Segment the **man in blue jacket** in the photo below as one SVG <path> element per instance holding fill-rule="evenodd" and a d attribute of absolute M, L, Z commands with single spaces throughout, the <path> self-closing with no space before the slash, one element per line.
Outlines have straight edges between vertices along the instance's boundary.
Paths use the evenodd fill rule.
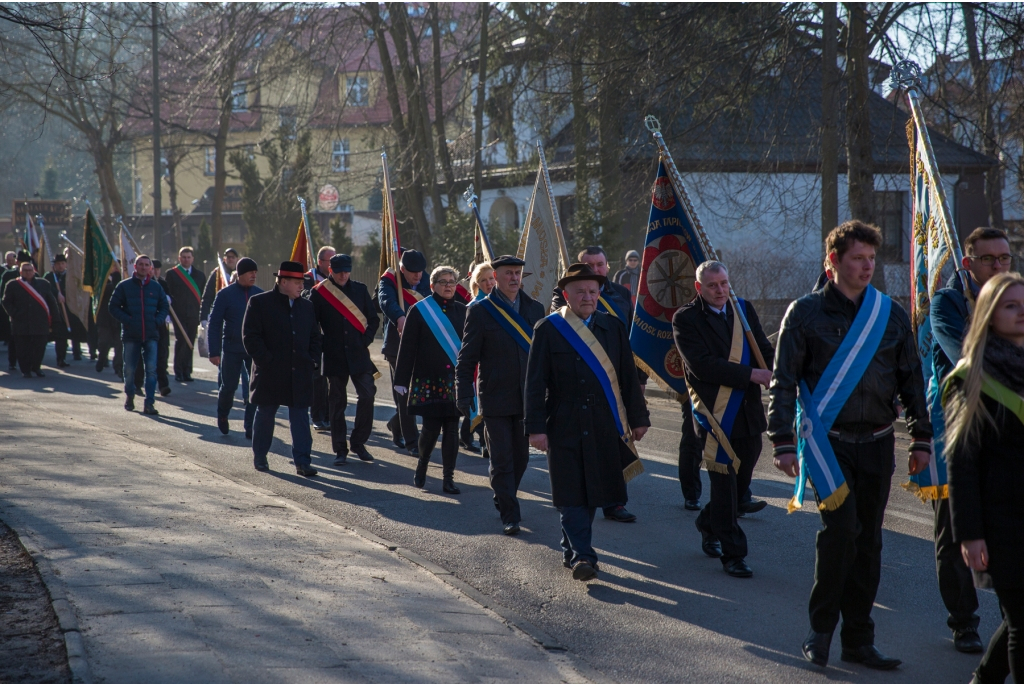
<path fill-rule="evenodd" d="M 947 624 L 953 633 L 955 648 L 963 653 L 981 652 L 984 647 L 977 630 L 980 620 L 976 612 L 979 606 L 972 573 L 963 560 L 959 544 L 954 541 L 948 498 L 933 500 L 936 567 L 940 594 L 948 612 Z M 962 342 L 967 330 L 970 313 L 962 282 L 955 273 L 944 288 L 936 292 L 931 300 L 930 313 L 934 372 L 941 382 L 953 369 L 960 360 Z M 1010 271 L 1012 261 L 1007 234 L 998 228 L 982 227 L 976 229 L 965 239 L 962 266 L 969 272 L 970 302 L 974 302 L 982 286 L 995 275 Z M 1002 682 L 1006 675 L 1004 671 L 998 679 L 984 682 Z M 985 668 L 984 662 L 978 671 Z"/>
<path fill-rule="evenodd" d="M 146 255 L 139 255 L 135 261 L 135 272 L 132 278 L 120 281 L 114 290 L 109 303 L 109 314 L 122 324 L 123 362 L 123 374 L 126 396 L 125 407 L 126 411 L 133 411 L 136 391 L 135 372 L 141 356 L 145 369 L 145 389 L 146 395 L 143 413 L 150 415 L 158 415 L 155 407 L 157 346 L 159 338 L 159 325 L 168 315 L 167 299 L 162 287 L 152 277 L 152 260 Z"/>
<path fill-rule="evenodd" d="M 257 273 L 257 263 L 249 258 L 243 258 L 235 265 L 237 277 L 235 282 L 220 290 L 216 295 L 210 311 L 208 333 L 210 362 L 220 368 L 220 384 L 217 407 L 217 426 L 225 436 L 229 431 L 228 417 L 239 382 L 241 377 L 244 408 L 243 424 L 246 438 L 251 439 L 256 406 L 249 402 L 249 383 L 252 359 L 246 352 L 242 342 L 242 325 L 249 298 L 264 291 L 255 284 Z"/>
<path fill-rule="evenodd" d="M 384 317 L 383 327 L 384 333 L 383 355 L 389 364 L 393 381 L 401 336 L 409 308 L 422 299 L 431 295 L 429 280 L 422 277 L 426 268 L 426 259 L 422 253 L 412 249 L 402 252 L 398 277 L 401 281 L 402 294 L 399 293 L 398 281 L 390 269 L 381 277 L 378 286 L 378 302 Z M 397 413 L 386 423 L 392 434 L 396 446 L 407 448 L 413 456 L 419 456 L 417 445 L 419 436 L 415 418 L 406 411 L 406 399 L 393 392 Z"/>

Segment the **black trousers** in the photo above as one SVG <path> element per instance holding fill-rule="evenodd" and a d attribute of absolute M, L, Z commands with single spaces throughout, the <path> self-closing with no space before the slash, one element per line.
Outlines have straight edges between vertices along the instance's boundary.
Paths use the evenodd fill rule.
<path fill-rule="evenodd" d="M 54 322 L 53 335 L 56 363 L 65 362 L 70 334 L 60 314 L 58 314 L 58 319 Z"/>
<path fill-rule="evenodd" d="M 8 341 L 7 353 L 8 359 L 8 365 L 10 369 L 16 368 L 18 360 L 16 347 L 17 343 L 15 334 L 10 334 Z"/>
<path fill-rule="evenodd" d="M 169 387 L 169 381 L 167 367 L 169 359 L 170 343 L 170 333 L 166 324 L 158 324 L 158 330 L 159 334 L 157 350 L 157 366 L 156 370 L 158 383 L 158 387 L 162 389 Z"/>
<path fill-rule="evenodd" d="M 682 410 L 682 422 L 678 458 L 678 475 L 683 496 L 687 500 L 699 500 L 702 493 L 702 484 L 700 474 L 702 460 L 701 447 L 701 442 L 698 438 L 693 424 L 692 407 L 689 401 L 681 402 Z"/>
<path fill-rule="evenodd" d="M 959 543 L 954 541 L 950 515 L 949 499 L 941 499 L 932 502 L 934 513 L 934 530 L 936 569 L 940 594 L 948 612 L 947 625 L 952 630 L 977 629 L 981 618 L 976 614 L 979 605 L 971 571 L 964 562 Z"/>
<path fill-rule="evenodd" d="M 458 452 L 459 416 L 441 418 L 423 417 L 423 427 L 418 439 L 419 459 L 416 471 L 417 477 L 425 477 L 430 458 L 439 436 L 443 431 L 442 446 L 442 471 L 444 480 L 453 478 Z"/>
<path fill-rule="evenodd" d="M 328 379 L 317 372 L 313 378 L 313 389 L 310 413 L 311 422 L 319 424 L 326 423 L 330 420 L 331 414 L 331 407 L 329 395 Z"/>
<path fill-rule="evenodd" d="M 17 352 L 17 362 L 22 373 L 29 373 L 40 370 L 45 352 L 47 341 L 47 335 L 12 335 Z"/>
<path fill-rule="evenodd" d="M 122 357 L 122 343 L 120 339 L 119 330 L 117 333 L 107 330 L 99 330 L 97 338 L 97 345 L 98 361 L 103 368 L 107 365 L 109 353 L 112 348 L 114 352 L 112 364 L 114 372 L 120 376 L 123 370 Z"/>
<path fill-rule="evenodd" d="M 883 519 L 895 466 L 894 457 L 894 434 L 869 443 L 846 443 L 830 437 L 830 441 L 850 491 L 843 503 L 834 511 L 819 511 L 824 528 L 817 533 L 815 576 L 809 604 L 811 629 L 817 632 L 832 633 L 842 616 L 841 642 L 843 647 L 854 648 L 874 644 L 874 627 L 871 611 L 880 581 Z"/>
<path fill-rule="evenodd" d="M 529 457 L 529 444 L 524 425 L 524 415 L 503 417 L 484 417 L 483 422 L 486 442 L 489 447 L 489 475 L 495 504 L 499 512 L 503 524 L 521 522 L 520 506 L 517 497 L 517 492 L 528 465 Z"/>
<path fill-rule="evenodd" d="M 472 426 L 472 420 L 468 417 L 464 417 L 460 429 L 460 439 L 467 444 L 472 443 L 474 432 Z M 484 447 L 484 441 L 483 423 L 481 422 L 477 427 L 476 434 L 480 436 L 481 442 L 481 447 Z"/>
<path fill-rule="evenodd" d="M 1024 671 L 1021 667 L 1021 659 L 1024 654 L 1024 640 L 1021 635 L 1024 605 L 1024 590 L 996 592 L 999 602 L 1003 620 L 993 635 L 975 673 L 974 683 L 1004 683 L 1012 668 L 1011 661 L 1017 658 L 1014 674 L 1014 682 L 1019 683 L 1024 682 Z M 1009 645 L 1010 627 L 1007 617 L 1007 606 L 1014 603 L 1017 609 L 1016 614 L 1017 639 L 1014 646 Z"/>
<path fill-rule="evenodd" d="M 728 474 L 709 470 L 710 494 L 709 502 L 703 508 L 697 518 L 697 524 L 702 530 L 710 533 L 720 540 L 723 554 L 721 560 L 723 564 L 733 560 L 745 558 L 748 552 L 746 536 L 738 523 L 738 504 L 740 497 L 749 487 L 754 469 L 761 453 L 762 446 L 761 435 L 734 438 L 730 441 L 737 456 L 740 460 L 740 467 L 737 473 L 730 464 Z M 704 439 L 700 445 L 702 452 Z"/>
<path fill-rule="evenodd" d="M 363 373 L 352 375 L 351 379 L 356 391 L 357 398 L 356 413 L 350 442 L 352 446 L 364 445 L 371 435 L 376 388 L 372 372 Z M 347 406 L 347 388 L 350 376 L 332 376 L 326 378 L 329 389 L 329 417 L 331 428 L 332 446 L 335 454 L 348 454 L 346 410 Z"/>
<path fill-rule="evenodd" d="M 181 323 L 184 328 L 184 332 L 176 326 L 173 365 L 175 377 L 191 377 L 193 370 L 193 350 L 186 341 L 186 335 L 189 343 L 194 346 L 197 335 L 199 320 L 181 318 Z"/>
<path fill-rule="evenodd" d="M 419 433 L 415 416 L 409 413 L 406 405 L 407 397 L 399 394 L 393 390 L 393 397 L 397 410 L 396 414 L 400 435 L 405 441 L 407 448 L 410 448 L 418 442 Z M 394 382 L 396 358 L 392 357 L 386 357 L 390 371 L 392 388 L 394 388 Z M 456 436 L 456 450 L 458 447 L 458 436 Z"/>

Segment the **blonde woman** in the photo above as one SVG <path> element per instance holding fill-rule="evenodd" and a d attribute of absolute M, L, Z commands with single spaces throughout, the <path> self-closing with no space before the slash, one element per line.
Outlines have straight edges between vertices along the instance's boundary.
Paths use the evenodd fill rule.
<path fill-rule="evenodd" d="M 1008 659 L 1013 682 L 1024 683 L 1024 313 L 1024 277 L 1016 273 L 994 275 L 980 291 L 960 362 L 947 379 L 945 401 L 950 505 L 954 539 L 959 542 L 965 562 L 974 572 L 986 574 L 999 599 L 1003 622 L 990 643 L 975 676 L 975 682 L 1003 682 L 1004 675 L 989 680 L 990 671 Z"/>
<path fill-rule="evenodd" d="M 494 269 L 489 262 L 485 262 L 478 265 L 473 269 L 470 280 L 471 291 L 474 297 L 474 301 L 482 299 L 491 293 L 497 282 L 494 273 Z"/>

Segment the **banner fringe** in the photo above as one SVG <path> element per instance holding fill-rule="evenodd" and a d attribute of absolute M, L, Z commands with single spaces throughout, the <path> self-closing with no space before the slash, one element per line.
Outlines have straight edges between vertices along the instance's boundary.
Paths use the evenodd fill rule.
<path fill-rule="evenodd" d="M 634 362 L 638 369 L 639 369 L 655 380 L 656 384 L 673 399 L 681 403 L 685 402 L 689 402 L 689 397 L 679 393 L 675 390 L 657 373 L 647 364 L 634 353 Z"/>
<path fill-rule="evenodd" d="M 643 465 L 639 458 L 638 458 L 627 466 L 623 471 L 623 476 L 626 483 L 630 482 L 634 478 L 642 474 L 645 470 Z"/>
<path fill-rule="evenodd" d="M 935 500 L 948 499 L 948 485 L 930 486 L 926 486 L 922 487 L 913 481 L 908 481 L 901 484 L 902 488 L 919 498 L 925 504 Z"/>
<path fill-rule="evenodd" d="M 801 503 L 794 494 L 787 503 L 787 513 L 791 514 L 798 510 L 801 510 L 803 507 Z"/>
<path fill-rule="evenodd" d="M 834 511 L 840 507 L 850 493 L 848 482 L 844 482 L 827 498 L 820 503 L 818 508 L 822 511 Z"/>

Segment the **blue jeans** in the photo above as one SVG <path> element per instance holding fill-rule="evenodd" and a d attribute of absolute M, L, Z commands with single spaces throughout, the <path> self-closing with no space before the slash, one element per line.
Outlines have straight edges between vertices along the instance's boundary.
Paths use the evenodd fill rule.
<path fill-rule="evenodd" d="M 592 536 L 592 526 L 596 511 L 596 508 L 581 506 L 567 506 L 559 508 L 562 531 L 561 545 L 563 552 L 563 558 L 571 564 L 584 560 L 594 565 L 597 561 L 597 555 L 591 544 Z"/>
<path fill-rule="evenodd" d="M 217 408 L 217 417 L 222 418 L 227 418 L 233 405 L 234 396 L 241 378 L 244 412 L 244 428 L 247 432 L 252 429 L 256 406 L 249 402 L 249 384 L 252 361 L 251 357 L 243 353 L 235 353 L 224 351 L 222 355 L 219 370 L 219 390 Z"/>
<path fill-rule="evenodd" d="M 296 467 L 309 467 L 311 463 L 312 436 L 310 426 L 308 407 L 288 407 L 290 428 L 292 440 L 292 457 Z M 277 411 L 280 405 L 257 405 L 253 425 L 253 439 L 252 443 L 255 466 L 267 466 L 267 457 L 273 438 Z"/>
<path fill-rule="evenodd" d="M 136 370 L 140 361 L 140 356 L 145 370 L 145 404 L 150 405 L 154 404 L 157 381 L 156 368 L 158 340 L 139 341 L 135 340 L 123 340 L 123 375 L 125 386 L 125 392 L 128 397 L 134 397 L 137 393 L 135 382 Z"/>

